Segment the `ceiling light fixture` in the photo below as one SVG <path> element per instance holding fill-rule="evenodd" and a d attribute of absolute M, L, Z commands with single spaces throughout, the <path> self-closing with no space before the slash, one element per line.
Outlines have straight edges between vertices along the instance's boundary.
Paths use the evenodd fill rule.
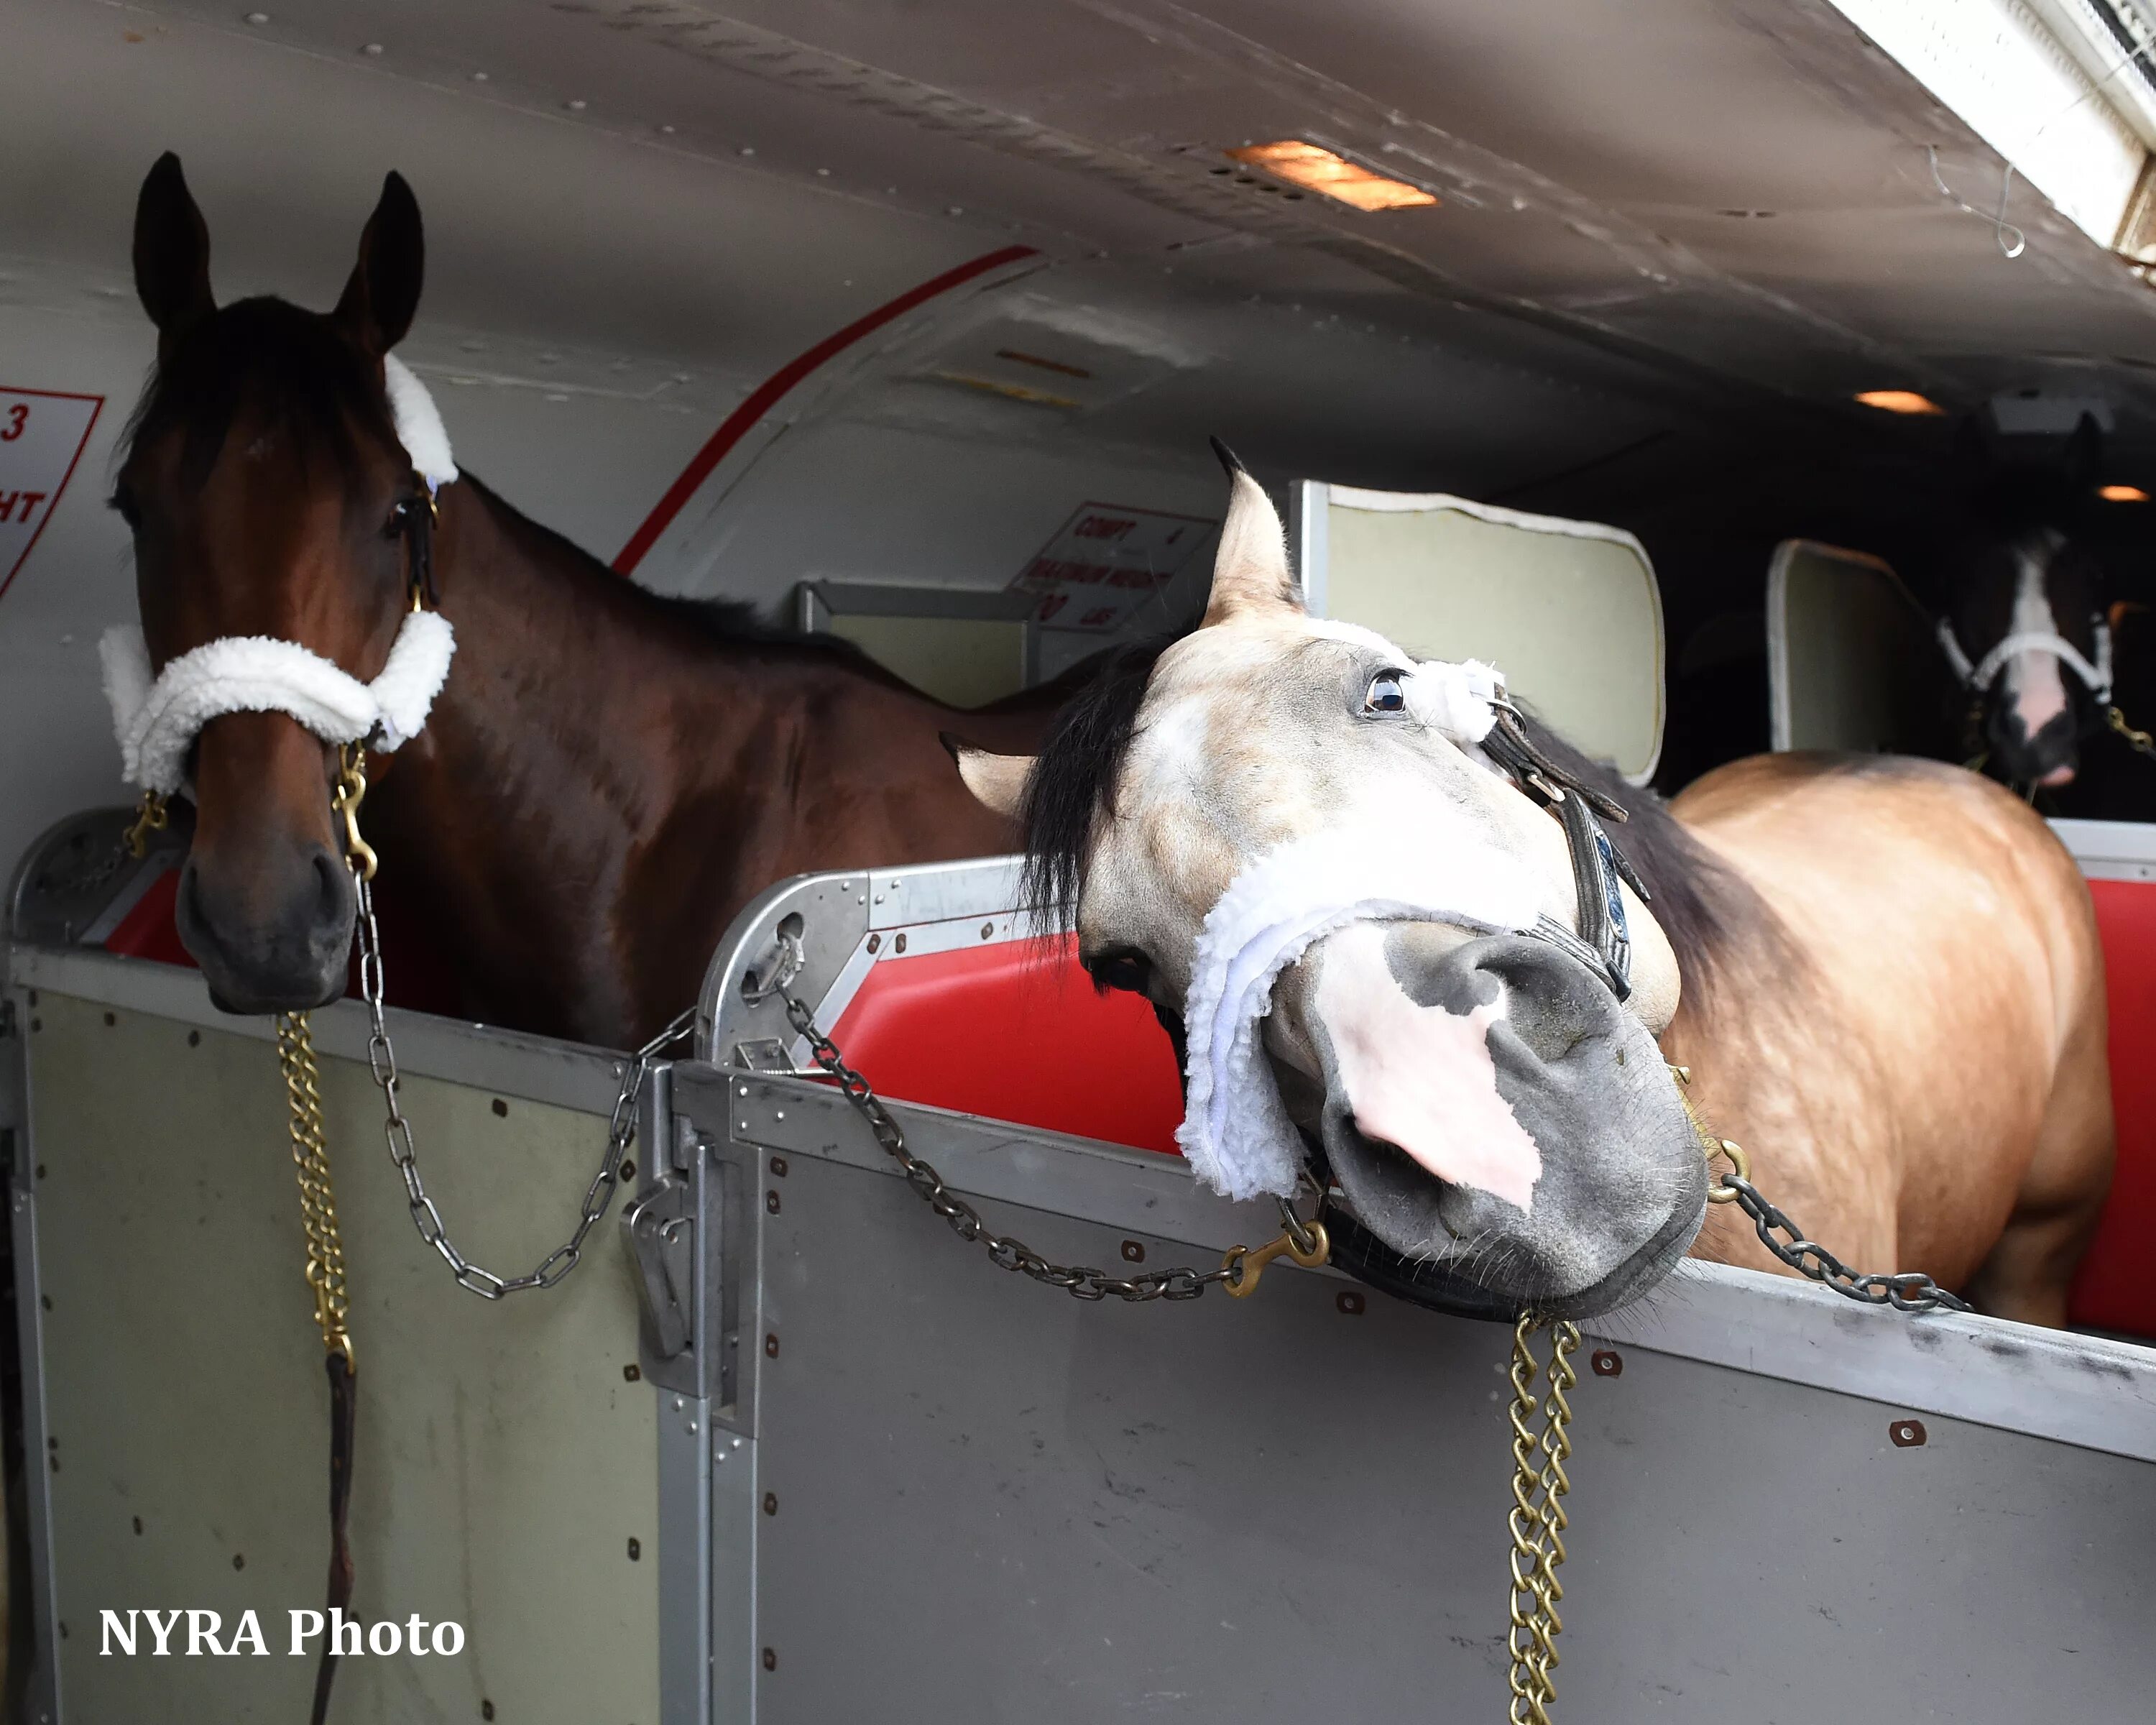
<path fill-rule="evenodd" d="M 1440 199 L 1423 188 L 1382 176 L 1327 149 L 1306 141 L 1289 139 L 1230 149 L 1225 152 L 1230 160 L 1255 167 L 1276 177 L 1368 213 L 1439 204 Z"/>
<path fill-rule="evenodd" d="M 1945 410 L 1920 393 L 1901 389 L 1884 389 L 1861 392 L 1854 398 L 1859 403 L 1890 413 L 1906 415 L 1942 415 Z"/>
<path fill-rule="evenodd" d="M 2097 490 L 2097 495 L 2105 501 L 2138 503 L 2150 501 L 2150 494 L 2142 488 L 2129 485 L 2114 484 L 2100 486 Z"/>

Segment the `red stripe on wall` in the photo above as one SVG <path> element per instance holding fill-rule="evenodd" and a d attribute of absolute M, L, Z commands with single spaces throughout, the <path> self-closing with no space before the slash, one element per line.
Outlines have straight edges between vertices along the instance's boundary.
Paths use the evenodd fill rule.
<path fill-rule="evenodd" d="M 731 413 L 694 457 L 613 561 L 617 573 L 632 573 L 658 538 L 724 457 L 758 421 L 793 388 L 835 355 L 927 301 L 993 270 L 1037 254 L 1034 247 L 1014 245 L 983 255 L 923 283 L 848 325 L 789 362 L 752 393 Z"/>

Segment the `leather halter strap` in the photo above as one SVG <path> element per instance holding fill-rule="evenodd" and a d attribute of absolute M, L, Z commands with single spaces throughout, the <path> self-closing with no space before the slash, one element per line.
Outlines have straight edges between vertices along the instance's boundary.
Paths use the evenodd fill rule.
<path fill-rule="evenodd" d="M 1498 707 L 1495 723 L 1480 746 L 1525 794 L 1544 808 L 1553 809 L 1564 828 L 1573 877 L 1578 927 L 1576 932 L 1545 916 L 1527 932 L 1567 952 L 1599 975 L 1620 1002 L 1630 997 L 1631 940 L 1620 885 L 1629 885 L 1644 903 L 1652 896 L 1603 825 L 1604 819 L 1622 823 L 1630 818 L 1621 804 L 1555 763 L 1532 743 L 1511 708 Z"/>

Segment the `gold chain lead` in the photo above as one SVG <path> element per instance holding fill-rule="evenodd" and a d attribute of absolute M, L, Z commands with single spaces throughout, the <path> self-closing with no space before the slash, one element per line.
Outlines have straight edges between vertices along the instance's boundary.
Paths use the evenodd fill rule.
<path fill-rule="evenodd" d="M 1563 1626 L 1558 1608 L 1563 1594 L 1555 1573 L 1566 1559 L 1563 1533 L 1569 1522 L 1562 1502 L 1570 1488 L 1564 1465 L 1573 1451 L 1568 1428 L 1573 1415 L 1566 1393 L 1578 1383 L 1569 1357 L 1580 1343 L 1580 1330 L 1570 1322 L 1553 1324 L 1548 1393 L 1538 1401 L 1532 1387 L 1541 1368 L 1532 1352 L 1532 1337 L 1544 1323 L 1531 1313 L 1523 1313 L 1516 1325 L 1510 1375 L 1514 1393 L 1509 1412 L 1514 1463 L 1508 1525 L 1512 1543 L 1507 1643 L 1511 1659 L 1507 1720 L 1513 1725 L 1551 1725 L 1557 1637 Z M 1538 1411 L 1543 1415 L 1539 1430 L 1533 1423 Z"/>
<path fill-rule="evenodd" d="M 327 1160 L 326 1129 L 307 1013 L 280 1014 L 276 1021 L 277 1049 L 288 1094 L 291 1147 L 300 1188 L 306 1250 L 305 1278 L 314 1296 L 316 1319 L 326 1351 L 342 1355 L 348 1368 L 355 1364 L 347 1324 L 349 1311 L 344 1259 L 331 1172 Z"/>

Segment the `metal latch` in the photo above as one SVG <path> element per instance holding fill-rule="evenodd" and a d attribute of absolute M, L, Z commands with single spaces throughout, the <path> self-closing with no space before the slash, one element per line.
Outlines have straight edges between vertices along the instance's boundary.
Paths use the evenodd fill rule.
<path fill-rule="evenodd" d="M 690 1183 L 670 1173 L 663 1175 L 624 1213 L 624 1224 L 639 1273 L 639 1286 L 655 1357 L 671 1359 L 687 1351 L 694 1340 L 694 1193 Z"/>

